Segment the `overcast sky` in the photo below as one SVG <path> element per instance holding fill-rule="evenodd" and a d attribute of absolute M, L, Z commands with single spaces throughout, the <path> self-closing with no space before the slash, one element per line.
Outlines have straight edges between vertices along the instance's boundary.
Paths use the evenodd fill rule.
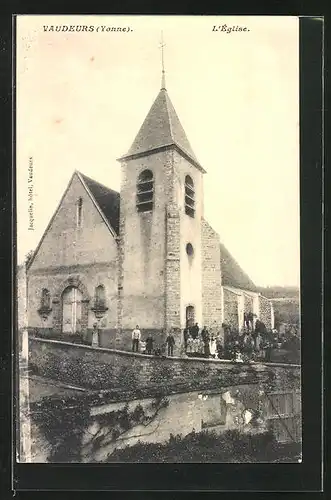
<path fill-rule="evenodd" d="M 17 164 L 18 262 L 31 249 L 35 249 L 75 169 L 116 190 L 120 188 L 120 166 L 116 159 L 127 152 L 160 88 L 161 62 L 159 43 L 162 29 L 165 42 L 165 60 L 167 89 L 196 156 L 207 172 L 204 177 L 205 217 L 220 235 L 221 240 L 239 263 L 257 285 L 299 285 L 299 60 L 298 17 L 268 17 L 148 16 L 19 16 L 17 23 Z M 28 201 L 28 175 L 29 157 L 33 157 L 33 174 L 34 230 L 29 231 Z M 45 25 L 94 26 L 94 32 L 44 32 Z M 247 26 L 249 32 L 212 32 L 213 26 Z M 97 26 L 128 27 L 133 31 L 119 32 L 96 31 Z"/>

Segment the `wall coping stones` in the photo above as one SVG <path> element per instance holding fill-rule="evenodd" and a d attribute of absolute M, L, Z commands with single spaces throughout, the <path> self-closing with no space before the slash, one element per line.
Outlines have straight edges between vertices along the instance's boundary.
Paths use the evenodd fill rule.
<path fill-rule="evenodd" d="M 208 363 L 238 366 L 246 367 L 252 365 L 256 368 L 263 368 L 264 366 L 288 368 L 301 368 L 301 365 L 297 364 L 270 362 L 261 363 L 263 362 L 245 363 L 237 363 L 231 360 L 221 359 L 190 357 L 183 357 L 175 356 L 171 357 L 163 356 L 152 356 L 147 354 L 137 353 L 115 349 L 111 349 L 102 347 L 96 347 L 83 344 L 75 344 L 57 340 L 34 337 L 29 337 L 29 341 L 47 344 L 51 344 L 67 346 L 89 351 L 102 352 L 111 354 L 112 353 L 125 357 L 142 358 L 148 358 L 152 360 L 158 360 L 161 362 L 167 362 L 178 361 L 186 363 Z"/>

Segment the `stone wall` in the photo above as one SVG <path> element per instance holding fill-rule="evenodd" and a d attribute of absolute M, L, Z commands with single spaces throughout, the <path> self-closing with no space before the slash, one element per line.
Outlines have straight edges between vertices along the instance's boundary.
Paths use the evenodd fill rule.
<path fill-rule="evenodd" d="M 284 441 L 300 440 L 301 416 L 300 393 L 300 367 L 295 365 L 268 364 L 240 365 L 224 361 L 188 359 L 151 358 L 147 356 L 106 350 L 37 339 L 30 339 L 30 369 L 40 375 L 30 377 L 30 393 L 34 393 L 33 386 L 42 376 L 46 389 L 48 376 L 53 389 L 59 383 L 59 390 L 50 397 L 43 398 L 39 389 L 35 391 L 38 396 L 31 405 L 31 431 L 32 461 L 54 461 L 54 445 L 46 439 L 44 422 L 55 418 L 52 438 L 61 441 L 60 427 L 56 426 L 59 417 L 73 426 L 76 416 L 82 425 L 80 415 L 85 415 L 80 442 L 74 442 L 74 447 L 71 451 L 78 455 L 81 462 L 102 462 L 117 448 L 133 445 L 139 441 L 146 443 L 163 443 L 173 435 L 185 436 L 193 431 L 211 430 L 220 433 L 229 430 L 252 434 L 273 430 L 277 439 Z M 132 423 L 121 429 L 121 417 L 124 413 Z M 70 444 L 65 439 L 65 450 L 70 451 Z M 282 415 L 282 421 L 276 413 L 278 405 Z M 44 403 L 48 413 L 43 418 Z M 62 431 L 71 434 L 67 427 Z M 284 430 L 283 420 L 287 422 Z"/>
<path fill-rule="evenodd" d="M 238 300 L 239 295 L 236 293 L 223 287 L 224 307 L 224 315 L 223 322 L 228 325 L 235 329 L 239 329 L 238 316 Z"/>
<path fill-rule="evenodd" d="M 204 219 L 202 221 L 202 296 L 203 318 L 203 325 L 207 326 L 208 330 L 213 334 L 219 334 L 222 321 L 221 286 L 220 248 L 218 235 Z"/>
<path fill-rule="evenodd" d="M 244 294 L 244 312 L 247 313 L 253 312 L 254 308 L 253 307 L 253 297 L 246 294 Z"/>
<path fill-rule="evenodd" d="M 49 268 L 65 267 L 112 261 L 117 259 L 117 244 L 100 213 L 94 204 L 79 178 L 75 173 L 64 195 L 60 205 L 49 225 L 36 252 L 28 271 L 28 275 L 39 273 L 47 274 Z M 82 201 L 82 226 L 78 228 L 76 223 L 77 201 L 80 197 Z"/>
<path fill-rule="evenodd" d="M 259 299 L 259 314 L 260 312 L 259 318 L 266 326 L 270 330 L 273 326 L 273 317 L 272 302 L 268 299 L 260 294 Z"/>
<path fill-rule="evenodd" d="M 186 309 L 189 305 L 194 307 L 194 317 L 196 322 L 201 326 L 203 320 L 202 315 L 202 236 L 203 198 L 203 176 L 201 171 L 194 166 L 180 154 L 176 150 L 173 153 L 173 164 L 174 172 L 173 177 L 174 197 L 174 201 L 177 207 L 180 219 L 179 237 L 180 239 L 180 306 L 179 310 L 180 318 L 180 325 L 183 330 L 186 326 Z M 192 178 L 194 189 L 194 218 L 185 213 L 185 179 L 188 174 Z M 193 251 L 189 256 L 186 249 L 188 244 L 192 245 Z"/>
<path fill-rule="evenodd" d="M 175 354 L 180 353 L 182 340 L 181 337 L 181 301 L 180 250 L 180 220 L 177 207 L 173 203 L 169 203 L 166 214 L 166 236 L 165 234 L 166 246 L 165 275 L 165 300 L 164 304 L 165 310 L 165 332 L 172 331 L 175 338 Z"/>
<path fill-rule="evenodd" d="M 114 341 L 117 325 L 117 271 L 116 262 L 87 264 L 60 268 L 51 268 L 39 272 L 35 271 L 28 276 L 28 303 L 29 331 L 39 335 L 65 337 L 62 333 L 62 293 L 69 286 L 76 286 L 82 293 L 81 337 L 90 343 L 93 328 L 96 318 L 93 311 L 95 288 L 101 284 L 105 287 L 107 311 L 99 323 L 100 337 L 100 344 L 104 347 L 114 347 Z M 42 318 L 38 313 L 41 303 L 41 295 L 43 287 L 49 290 L 51 299 L 51 311 L 47 318 Z"/>
<path fill-rule="evenodd" d="M 165 248 L 166 220 L 165 213 L 168 200 L 167 189 L 172 162 L 172 155 L 170 151 L 164 151 L 142 157 L 128 160 L 122 163 L 121 167 L 122 177 L 120 195 L 120 267 L 119 271 L 120 303 L 118 307 L 119 319 L 119 331 L 117 339 L 117 348 L 127 348 L 128 332 L 138 324 L 141 329 L 152 329 L 159 334 L 165 326 L 164 302 L 165 284 Z M 152 211 L 138 213 L 136 203 L 137 180 L 141 172 L 147 169 L 153 172 L 154 183 L 154 205 Z"/>
<path fill-rule="evenodd" d="M 29 362 L 31 370 L 41 376 L 57 380 L 64 383 L 97 390 L 119 389 L 123 391 L 133 391 L 140 389 L 163 386 L 172 389 L 190 390 L 204 387 L 208 388 L 246 383 L 257 383 L 272 374 L 272 378 L 277 381 L 278 388 L 288 385 L 286 375 L 293 373 L 296 377 L 300 377 L 300 368 L 292 365 L 263 364 L 257 363 L 253 365 L 239 365 L 223 360 L 194 359 L 151 357 L 147 355 L 120 352 L 111 350 L 42 339 L 29 338 Z M 300 387 L 299 381 L 296 387 Z"/>

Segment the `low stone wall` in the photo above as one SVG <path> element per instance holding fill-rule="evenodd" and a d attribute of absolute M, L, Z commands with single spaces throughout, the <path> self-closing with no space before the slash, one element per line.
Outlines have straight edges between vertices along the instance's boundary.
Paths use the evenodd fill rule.
<path fill-rule="evenodd" d="M 185 436 L 190 433 L 210 430 L 220 433 L 231 430 L 251 434 L 272 431 L 277 439 L 297 441 L 300 430 L 300 369 L 299 365 L 269 364 L 240 364 L 229 361 L 191 358 L 162 358 L 32 337 L 29 342 L 30 396 L 37 395 L 30 399 L 31 433 L 31 461 L 36 462 L 76 462 L 107 461 L 109 455 L 117 448 L 133 445 L 139 441 L 146 443 L 164 443 L 173 435 Z M 41 375 L 45 390 L 40 390 L 39 378 L 32 374 Z M 287 411 L 288 415 L 278 418 L 277 400 L 280 412 Z M 287 403 L 279 401 L 285 397 Z"/>
<path fill-rule="evenodd" d="M 269 381 L 271 385 L 279 390 L 288 389 L 300 389 L 300 367 L 296 365 L 265 363 L 240 364 L 224 360 L 154 357 L 146 355 L 94 347 L 52 340 L 41 339 L 32 337 L 29 341 L 29 367 L 32 373 L 65 383 L 94 390 L 114 390 L 133 391 L 146 388 L 163 387 L 172 391 L 187 391 L 202 388 L 216 388 L 242 384 L 249 384 Z"/>

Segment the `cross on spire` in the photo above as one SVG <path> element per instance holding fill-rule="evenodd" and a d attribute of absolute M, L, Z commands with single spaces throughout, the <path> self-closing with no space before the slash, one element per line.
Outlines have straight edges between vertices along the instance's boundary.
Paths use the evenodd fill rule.
<path fill-rule="evenodd" d="M 163 38 L 163 31 L 161 31 L 161 41 L 159 47 L 161 50 L 161 55 L 162 73 L 161 86 L 161 90 L 166 90 L 165 77 L 164 57 L 164 48 L 166 44 L 164 43 Z"/>

